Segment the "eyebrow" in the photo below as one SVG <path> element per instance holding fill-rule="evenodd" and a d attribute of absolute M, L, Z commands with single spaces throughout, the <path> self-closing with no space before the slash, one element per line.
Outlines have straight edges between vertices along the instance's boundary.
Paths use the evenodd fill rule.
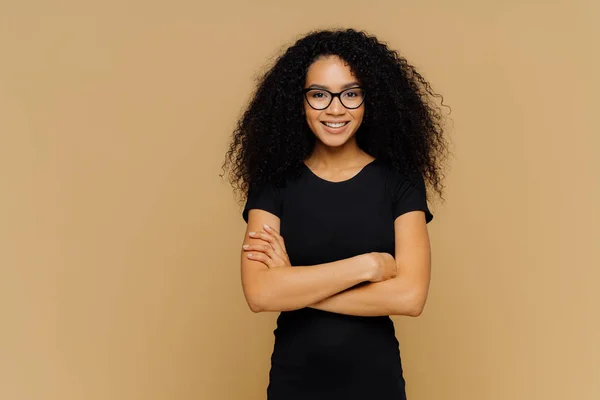
<path fill-rule="evenodd" d="M 321 89 L 330 90 L 328 86 L 316 84 L 312 84 L 308 86 L 308 88 L 312 88 Z M 359 83 L 355 81 L 344 85 L 343 87 L 342 85 L 342 90 L 357 86 L 359 86 Z"/>

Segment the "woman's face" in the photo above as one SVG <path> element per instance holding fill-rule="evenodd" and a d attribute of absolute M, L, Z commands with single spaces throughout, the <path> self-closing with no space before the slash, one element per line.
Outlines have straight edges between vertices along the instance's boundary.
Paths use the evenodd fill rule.
<path fill-rule="evenodd" d="M 364 114 L 364 103 L 354 109 L 349 109 L 342 105 L 339 98 L 335 97 L 326 109 L 320 110 L 315 110 L 304 97 L 304 109 L 307 123 L 312 131 L 321 142 L 327 146 L 338 147 L 347 143 L 351 140 L 355 140 L 354 136 L 362 122 Z M 344 61 L 336 56 L 321 56 L 308 69 L 304 88 L 325 89 L 334 93 L 341 92 L 346 89 L 360 86 L 358 81 Z M 355 93 L 349 92 L 344 98 L 344 102 L 348 105 L 357 98 Z M 323 94 L 315 93 L 312 98 L 318 101 L 323 98 Z M 340 123 L 346 124 L 339 128 Z M 307 96 L 311 96 L 310 92 Z"/>

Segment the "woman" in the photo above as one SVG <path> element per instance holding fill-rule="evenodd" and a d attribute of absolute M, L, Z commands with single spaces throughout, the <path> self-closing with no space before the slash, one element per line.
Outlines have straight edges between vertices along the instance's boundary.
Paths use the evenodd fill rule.
<path fill-rule="evenodd" d="M 399 347 L 390 315 L 419 316 L 427 298 L 430 276 L 430 245 L 426 224 L 433 218 L 426 201 L 425 176 L 441 196 L 440 162 L 447 150 L 439 109 L 431 101 L 436 95 L 421 75 L 396 52 L 364 32 L 349 29 L 311 32 L 286 50 L 260 80 L 254 96 L 236 128 L 225 162 L 232 167 L 232 181 L 247 197 L 242 215 L 247 224 L 241 259 L 242 288 L 249 306 L 254 312 L 279 311 L 267 393 L 270 400 L 362 399 L 395 400 L 406 398 Z"/>

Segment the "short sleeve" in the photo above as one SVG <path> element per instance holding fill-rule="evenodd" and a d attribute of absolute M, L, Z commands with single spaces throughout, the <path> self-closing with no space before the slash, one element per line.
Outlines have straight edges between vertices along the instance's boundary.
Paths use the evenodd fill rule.
<path fill-rule="evenodd" d="M 269 212 L 281 218 L 282 203 L 281 194 L 281 190 L 270 183 L 265 183 L 260 188 L 255 186 L 250 185 L 245 206 L 242 213 L 242 217 L 247 224 L 248 220 L 248 214 L 250 209 L 261 209 Z"/>
<path fill-rule="evenodd" d="M 426 222 L 427 224 L 434 218 L 427 205 L 426 196 L 426 187 L 422 175 L 417 173 L 413 175 L 412 181 L 406 176 L 396 174 L 394 179 L 393 202 L 393 212 L 394 220 L 399 216 L 405 213 L 412 211 L 420 210 L 425 212 Z"/>

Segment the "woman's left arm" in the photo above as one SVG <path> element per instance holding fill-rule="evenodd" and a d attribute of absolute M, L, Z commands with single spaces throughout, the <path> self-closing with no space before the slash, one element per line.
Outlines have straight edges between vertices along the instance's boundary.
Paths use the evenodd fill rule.
<path fill-rule="evenodd" d="M 389 262 L 395 262 L 399 272 L 396 277 L 382 282 L 370 283 L 344 291 L 314 304 L 311 308 L 343 314 L 361 316 L 373 316 L 396 315 L 419 316 L 422 312 L 425 305 L 429 288 L 431 269 L 431 256 L 429 236 L 423 211 L 410 211 L 399 216 L 394 222 L 395 238 L 395 258 L 385 252 L 380 255 L 389 257 Z"/>

